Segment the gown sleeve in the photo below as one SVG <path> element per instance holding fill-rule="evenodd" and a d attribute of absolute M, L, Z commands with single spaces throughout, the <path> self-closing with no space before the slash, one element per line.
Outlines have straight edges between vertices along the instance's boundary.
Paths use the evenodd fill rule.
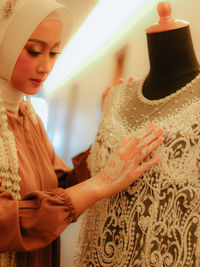
<path fill-rule="evenodd" d="M 63 189 L 59 188 L 51 192 L 39 191 L 32 192 L 25 196 L 23 200 L 18 201 L 13 199 L 11 193 L 0 189 L 0 241 L 0 251 L 29 251 L 38 249 L 46 246 L 56 239 L 69 224 L 77 219 L 76 212 L 72 203 L 66 192 Z"/>

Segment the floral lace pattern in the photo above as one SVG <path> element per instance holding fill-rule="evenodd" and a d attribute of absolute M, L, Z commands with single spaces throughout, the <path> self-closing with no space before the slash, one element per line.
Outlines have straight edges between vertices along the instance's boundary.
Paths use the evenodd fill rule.
<path fill-rule="evenodd" d="M 5 20 L 7 19 L 14 13 L 16 5 L 18 0 L 2 0 L 0 4 L 0 20 Z"/>
<path fill-rule="evenodd" d="M 199 236 L 200 226 L 200 143 L 199 139 L 200 133 L 200 85 L 199 76 L 193 82 L 170 96 L 158 101 L 145 100 L 141 91 L 143 80 L 120 85 L 112 89 L 105 101 L 102 120 L 99 126 L 98 132 L 89 157 L 88 162 L 92 175 L 97 174 L 110 154 L 125 136 L 138 136 L 151 122 L 165 130 L 165 142 L 153 153 L 161 156 L 161 161 L 124 191 L 112 197 L 103 200 L 87 210 L 84 216 L 79 242 L 79 248 L 75 260 L 75 267 L 95 267 L 99 266 L 106 267 L 126 266 L 143 267 L 200 267 L 200 240 Z"/>

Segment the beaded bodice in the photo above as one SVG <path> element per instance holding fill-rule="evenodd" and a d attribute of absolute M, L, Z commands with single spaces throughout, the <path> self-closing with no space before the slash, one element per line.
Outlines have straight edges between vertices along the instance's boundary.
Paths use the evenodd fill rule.
<path fill-rule="evenodd" d="M 200 120 L 200 76 L 197 76 L 192 82 L 172 95 L 160 100 L 148 100 L 142 94 L 143 79 L 137 81 L 119 85 L 112 89 L 105 101 L 102 118 L 95 141 L 92 148 L 88 163 L 92 175 L 97 174 L 110 154 L 125 137 L 139 135 L 151 123 L 164 129 L 164 143 L 152 154 L 161 156 L 161 161 L 141 177 L 128 188 L 115 196 L 104 200 L 96 204 L 85 213 L 80 238 L 80 250 L 75 261 L 78 266 L 111 266 L 166 267 L 170 266 L 177 267 L 200 267 L 200 240 L 199 236 L 200 228 Z"/>

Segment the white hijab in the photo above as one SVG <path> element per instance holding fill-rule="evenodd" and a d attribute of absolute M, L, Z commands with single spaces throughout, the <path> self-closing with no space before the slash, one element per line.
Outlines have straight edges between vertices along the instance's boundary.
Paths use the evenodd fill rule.
<path fill-rule="evenodd" d="M 63 25 L 61 48 L 65 45 L 70 33 L 72 25 L 72 19 L 70 11 L 65 7 L 53 0 L 0 0 L 0 90 L 1 94 L 0 96 L 3 100 L 4 105 L 7 109 L 15 112 L 19 110 L 19 105 L 23 98 L 23 93 L 12 87 L 10 83 L 13 70 L 19 55 L 29 38 L 37 27 L 43 20 L 52 19 L 59 19 Z"/>

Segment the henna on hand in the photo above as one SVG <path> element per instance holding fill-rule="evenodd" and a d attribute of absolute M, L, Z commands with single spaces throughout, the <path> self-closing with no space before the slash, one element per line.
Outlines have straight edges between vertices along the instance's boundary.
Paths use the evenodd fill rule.
<path fill-rule="evenodd" d="M 132 139 L 126 138 L 111 155 L 98 175 L 86 181 L 85 185 L 83 189 L 88 190 L 96 189 L 97 190 L 103 190 L 106 196 L 112 195 L 126 188 L 138 178 L 147 170 L 153 166 L 159 161 L 159 157 L 142 162 L 143 160 L 147 158 L 152 151 L 162 144 L 163 140 L 162 135 L 164 130 L 160 129 L 156 130 L 154 125 L 149 126 L 151 127 L 147 127 L 145 134 L 141 137 L 135 137 Z"/>

